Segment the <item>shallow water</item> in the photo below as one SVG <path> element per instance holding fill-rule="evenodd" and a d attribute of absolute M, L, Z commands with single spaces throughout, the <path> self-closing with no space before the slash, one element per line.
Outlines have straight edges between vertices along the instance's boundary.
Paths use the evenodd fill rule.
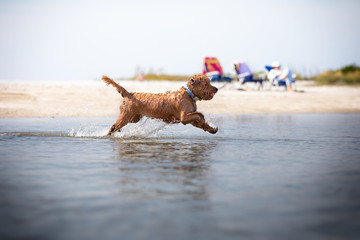
<path fill-rule="evenodd" d="M 130 124 L 114 137 L 104 137 L 115 118 L 107 118 L 0 119 L 0 239 L 30 238 L 39 239 L 266 239 L 359 239 L 360 235 L 360 114 L 301 114 L 296 115 L 212 115 L 207 117 L 212 124 L 219 126 L 219 132 L 213 136 L 191 126 L 169 125 L 155 120 L 145 119 L 137 124 Z"/>

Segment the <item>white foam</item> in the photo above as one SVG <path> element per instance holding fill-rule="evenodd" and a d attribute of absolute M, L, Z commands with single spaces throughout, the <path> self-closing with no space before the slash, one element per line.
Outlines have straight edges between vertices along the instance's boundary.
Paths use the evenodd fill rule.
<path fill-rule="evenodd" d="M 102 127 L 91 126 L 87 126 L 85 127 L 81 127 L 80 129 L 76 130 L 72 128 L 68 133 L 68 136 L 75 137 L 102 137 L 106 136 L 107 132 L 108 132 L 108 128 Z"/>
<path fill-rule="evenodd" d="M 169 126 L 170 125 L 160 120 L 156 120 L 147 118 L 143 118 L 137 123 L 131 123 L 125 126 L 121 131 L 122 132 L 116 132 L 113 137 L 122 138 L 139 137 L 143 138 L 150 137 L 158 137 L 159 132 Z"/>
<path fill-rule="evenodd" d="M 113 137 L 120 138 L 124 138 L 139 137 L 143 138 L 150 137 L 157 137 L 159 132 L 164 129 L 169 125 L 164 122 L 159 120 L 155 120 L 147 118 L 143 118 L 137 123 L 131 123 L 122 128 L 121 132 L 117 132 L 113 134 Z M 107 136 L 107 134 L 111 125 L 107 126 L 92 124 L 94 125 L 87 125 L 78 129 L 71 128 L 68 132 L 68 136 L 73 137 L 103 137 Z"/>

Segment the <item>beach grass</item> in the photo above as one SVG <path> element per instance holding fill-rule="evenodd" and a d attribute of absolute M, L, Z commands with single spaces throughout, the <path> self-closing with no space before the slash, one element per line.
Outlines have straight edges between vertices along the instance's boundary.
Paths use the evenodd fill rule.
<path fill-rule="evenodd" d="M 315 82 L 319 84 L 326 85 L 360 85 L 360 67 L 354 64 L 352 65 L 348 65 L 340 69 L 336 70 L 326 71 L 314 77 Z"/>
<path fill-rule="evenodd" d="M 150 73 L 148 73 L 144 75 L 144 78 L 147 80 L 168 81 L 187 81 L 195 74 L 191 75 L 186 75 L 162 74 Z M 134 80 L 136 79 L 136 76 L 135 76 L 131 79 Z"/>

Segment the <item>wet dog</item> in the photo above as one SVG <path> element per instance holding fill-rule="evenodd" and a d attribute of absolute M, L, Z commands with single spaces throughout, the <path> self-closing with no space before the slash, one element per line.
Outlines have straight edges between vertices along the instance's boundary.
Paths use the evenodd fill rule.
<path fill-rule="evenodd" d="M 111 79 L 105 76 L 102 79 L 106 84 L 114 86 L 123 97 L 123 101 L 120 107 L 120 114 L 115 124 L 113 124 L 108 133 L 108 136 L 115 132 L 120 131 L 123 127 L 129 123 L 136 123 L 144 116 L 156 119 L 160 119 L 168 123 L 176 123 L 191 124 L 208 132 L 214 134 L 218 131 L 218 128 L 211 127 L 205 120 L 204 116 L 201 112 L 197 112 L 196 100 L 211 100 L 214 96 L 218 89 L 210 84 L 210 79 L 204 75 L 195 75 L 188 81 L 187 85 L 174 92 L 160 93 L 156 94 L 152 93 L 129 92 L 124 88 Z"/>

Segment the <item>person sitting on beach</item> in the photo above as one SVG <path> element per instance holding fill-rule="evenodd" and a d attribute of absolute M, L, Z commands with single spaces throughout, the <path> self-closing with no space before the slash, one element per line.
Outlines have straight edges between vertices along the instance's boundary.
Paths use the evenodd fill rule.
<path fill-rule="evenodd" d="M 290 68 L 286 68 L 282 70 L 281 71 L 281 66 L 279 62 L 277 61 L 273 61 L 271 65 L 271 69 L 268 73 L 268 78 L 272 86 L 275 81 L 278 81 L 278 83 L 285 83 L 285 85 L 288 91 L 294 91 L 292 87 L 292 84 L 296 83 L 293 75 L 289 69 Z"/>

